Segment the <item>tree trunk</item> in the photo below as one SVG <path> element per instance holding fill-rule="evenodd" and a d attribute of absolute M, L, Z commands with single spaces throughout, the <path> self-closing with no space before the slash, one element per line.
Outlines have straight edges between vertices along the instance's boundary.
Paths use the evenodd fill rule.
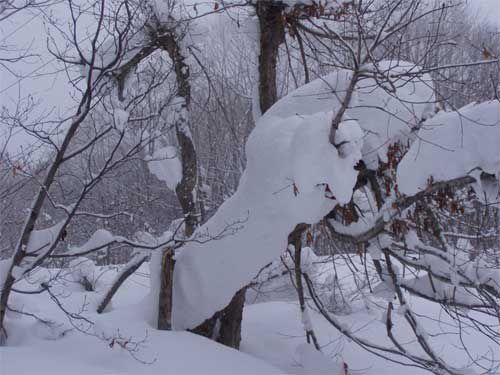
<path fill-rule="evenodd" d="M 172 326 L 172 299 L 173 275 L 175 260 L 173 259 L 174 253 L 172 249 L 166 249 L 162 257 L 161 272 L 160 276 L 161 278 L 159 294 L 158 313 L 158 329 L 163 330 L 171 330 Z"/>
<path fill-rule="evenodd" d="M 256 5 L 256 9 L 260 27 L 260 37 L 259 74 L 259 95 L 260 113 L 265 113 L 278 99 L 276 72 L 276 68 L 279 49 L 280 44 L 284 42 L 285 34 L 282 15 L 283 4 L 265 0 L 259 1 Z"/>
<path fill-rule="evenodd" d="M 237 292 L 233 297 L 229 305 L 222 310 L 216 313 L 197 327 L 191 330 L 191 332 L 210 338 L 224 345 L 237 349 L 239 349 L 241 338 L 241 328 L 243 308 L 245 300 L 246 286 Z"/>
<path fill-rule="evenodd" d="M 134 257 L 124 268 L 113 283 L 101 301 L 97 309 L 97 313 L 102 314 L 111 300 L 120 287 L 126 280 L 130 276 L 147 260 L 148 256 L 147 255 L 143 255 L 139 257 Z"/>

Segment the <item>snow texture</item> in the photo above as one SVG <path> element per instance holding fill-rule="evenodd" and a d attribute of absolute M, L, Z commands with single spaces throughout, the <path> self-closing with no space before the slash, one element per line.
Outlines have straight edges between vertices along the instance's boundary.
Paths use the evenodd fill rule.
<path fill-rule="evenodd" d="M 160 331 L 155 329 L 154 322 L 148 324 L 145 313 L 149 307 L 143 297 L 149 288 L 148 266 L 144 264 L 139 271 L 128 278 L 113 299 L 114 308 L 103 314 L 94 313 L 94 304 L 99 302 L 101 291 L 111 284 L 120 271 L 115 267 L 96 267 L 97 274 L 102 275 L 96 292 L 83 292 L 81 288 L 68 292 L 71 285 L 63 277 L 52 283 L 52 290 L 59 295 L 64 294 L 63 302 L 66 310 L 77 313 L 86 305 L 85 315 L 95 323 L 87 336 L 75 331 L 62 311 L 44 294 L 15 294 L 9 304 L 17 310 L 52 320 L 52 324 L 46 325 L 26 315 L 8 312 L 6 318 L 9 335 L 8 347 L 0 347 L 0 374 L 49 374 L 53 375 L 128 374 L 158 375 L 162 374 L 262 374 L 266 375 L 279 374 L 313 375 L 326 373 L 334 375 L 341 364 L 347 364 L 351 374 L 398 375 L 408 372 L 408 368 L 374 355 L 344 337 L 314 310 L 308 312 L 324 354 L 316 353 L 312 346 L 307 347 L 296 299 L 296 292 L 290 284 L 290 289 L 294 294 L 293 302 L 283 302 L 278 298 L 271 302 L 247 305 L 243 311 L 241 351 L 232 350 L 215 342 L 188 332 Z M 483 335 L 474 330 L 464 329 L 450 316 L 440 313 L 440 306 L 416 297 L 409 297 L 409 301 L 418 314 L 442 317 L 439 321 L 423 318 L 419 330 L 428 332 L 433 345 L 440 348 L 440 355 L 457 368 L 470 366 L 470 361 L 460 348 L 460 340 L 465 340 L 473 352 L 474 357 L 483 358 L 484 353 L 491 353 L 492 347 Z M 356 299 L 353 314 L 336 316 L 340 323 L 367 340 L 391 346 L 386 334 L 385 321 L 381 321 L 380 300 L 369 294 L 366 308 L 362 300 Z M 327 257 L 320 257 L 318 266 L 322 268 L 315 282 L 322 283 L 321 277 L 336 273 L 346 288 L 348 295 L 359 295 L 359 290 L 348 265 L 337 257 L 337 268 L 333 268 Z M 40 282 L 52 280 L 62 270 L 39 268 L 35 274 L 27 276 L 28 280 L 21 280 L 16 287 L 22 290 L 38 290 Z M 401 341 L 407 350 L 419 350 L 413 334 L 401 314 L 393 314 L 393 320 Z M 145 339 L 136 355 L 138 359 L 149 363 L 144 364 L 134 359 L 119 344 L 111 345 L 111 339 L 119 334 L 125 340 L 136 342 Z M 429 374 L 425 369 L 413 368 L 410 375 Z M 351 260 L 359 268 L 364 267 L 356 257 Z M 473 373 L 480 368 L 474 366 L 463 373 Z"/>
<path fill-rule="evenodd" d="M 465 107 L 456 112 L 443 112 L 425 122 L 418 133 L 418 138 L 413 144 L 399 165 L 397 175 L 399 191 L 410 196 L 425 189 L 431 175 L 434 182 L 445 181 L 469 175 L 480 181 L 474 186 L 476 190 L 486 190 L 486 195 L 491 199 L 495 198 L 498 193 L 498 184 L 493 186 L 481 183 L 478 171 L 498 176 L 500 172 L 500 154 L 497 149 L 500 142 L 500 103 L 496 101 L 490 101 L 479 104 L 472 104 Z M 484 196 L 483 191 L 476 191 L 479 197 Z"/>
<path fill-rule="evenodd" d="M 318 351 L 310 344 L 303 343 L 303 344 L 298 345 L 296 353 L 299 365 L 300 365 L 305 373 L 321 375 L 345 375 L 345 373 L 343 364 L 334 363 L 333 361 Z"/>
<path fill-rule="evenodd" d="M 94 282 L 96 273 L 96 268 L 95 263 L 91 260 L 87 258 L 83 257 L 78 257 L 71 260 L 69 264 L 69 271 L 68 273 L 70 277 L 74 282 L 79 283 L 81 280 L 86 279 L 90 282 Z"/>
<path fill-rule="evenodd" d="M 117 129 L 122 132 L 125 130 L 129 117 L 129 113 L 123 109 L 117 108 L 113 111 L 114 123 Z"/>
<path fill-rule="evenodd" d="M 148 167 L 151 173 L 155 175 L 158 179 L 166 183 L 169 189 L 175 192 L 176 187 L 182 178 L 182 166 L 180 161 L 178 158 L 178 152 L 176 147 L 172 146 L 166 146 L 155 151 L 153 155 L 149 158 L 147 160 Z"/>
<path fill-rule="evenodd" d="M 371 147 L 382 149 L 391 141 L 409 131 L 413 120 L 415 127 L 427 108 L 424 104 L 433 95 L 428 83 L 404 81 L 395 93 L 405 100 L 404 104 L 384 90 L 379 88 L 369 79 L 363 80 L 356 100 L 364 105 L 351 108 L 340 125 L 340 138 L 350 146 L 341 156 L 336 148 L 329 143 L 329 132 L 334 113 L 340 106 L 338 97 L 348 85 L 351 72 L 340 70 L 300 88 L 282 99 L 260 118 L 246 145 L 248 162 L 237 192 L 221 206 L 215 215 L 194 234 L 205 238 L 204 243 L 194 242 L 187 244 L 178 255 L 174 275 L 173 306 L 173 325 L 175 329 L 192 328 L 226 306 L 236 291 L 248 284 L 262 267 L 280 256 L 286 249 L 288 235 L 298 223 L 316 223 L 338 203 L 345 204 L 350 200 L 357 176 L 354 167 L 361 158 L 362 134 L 360 127 L 367 132 L 365 139 Z M 336 199 L 325 197 L 325 186 L 328 186 Z M 412 99 L 419 103 L 407 109 Z M 380 112 L 372 106 L 384 107 Z M 205 241 L 216 236 L 217 240 Z"/>
<path fill-rule="evenodd" d="M 94 232 L 87 242 L 80 246 L 75 246 L 69 247 L 67 254 L 76 254 L 74 255 L 85 253 L 90 251 L 94 249 L 101 248 L 114 241 L 119 242 L 125 238 L 113 235 L 112 233 L 108 231 L 103 229 L 99 229 Z"/>
<path fill-rule="evenodd" d="M 351 102 L 344 117 L 346 124 L 356 121 L 365 133 L 362 151 L 364 161 L 370 169 L 376 169 L 380 160 L 387 161 L 387 151 L 389 146 L 398 141 L 406 143 L 412 135 L 412 131 L 417 128 L 423 119 L 429 117 L 434 107 L 434 98 L 432 80 L 429 75 L 425 74 L 418 79 L 400 78 L 391 78 L 390 84 L 374 80 L 373 78 L 364 78 L 359 81 Z M 302 116 L 338 110 L 341 101 L 349 84 L 352 73 L 346 70 L 339 70 L 299 88 L 271 108 L 265 115 L 285 117 L 293 113 L 298 116 Z M 377 66 L 377 70 L 383 74 L 399 75 L 409 71 L 417 71 L 421 69 L 412 63 L 384 61 Z M 367 74 L 371 74 L 374 66 L 369 65 L 362 67 Z M 336 136 L 336 144 L 344 141 L 341 128 L 340 134 Z"/>

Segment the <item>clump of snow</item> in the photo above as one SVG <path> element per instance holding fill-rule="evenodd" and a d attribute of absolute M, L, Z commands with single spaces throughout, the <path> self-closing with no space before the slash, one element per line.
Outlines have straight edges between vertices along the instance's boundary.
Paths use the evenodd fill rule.
<path fill-rule="evenodd" d="M 259 121 L 247 143 L 247 167 L 236 193 L 220 207 L 216 214 L 196 232 L 196 236 L 227 234 L 221 238 L 203 243 L 187 243 L 177 258 L 174 276 L 174 294 L 173 325 L 177 329 L 192 328 L 225 306 L 236 291 L 249 282 L 264 265 L 278 258 L 286 249 L 288 235 L 299 222 L 316 223 L 339 202 L 348 203 L 357 177 L 354 167 L 360 154 L 359 150 L 342 159 L 333 145 L 329 144 L 328 137 L 331 114 L 322 112 L 299 116 L 294 114 L 295 108 L 291 107 L 283 118 L 265 114 Z M 325 196 L 325 184 L 329 184 L 338 201 Z M 309 148 L 299 143 L 306 138 Z M 314 148 L 324 151 L 315 153 Z"/>
<path fill-rule="evenodd" d="M 357 171 L 352 167 L 362 158 L 361 151 L 363 133 L 356 121 L 342 122 L 339 127 L 341 134 L 342 141 L 346 143 L 346 149 L 342 156 L 334 146 L 333 148 L 329 141 L 329 134 L 333 116 L 332 112 L 312 114 L 297 127 L 291 143 L 291 151 L 293 173 L 291 177 L 299 191 L 303 193 L 309 193 L 316 189 L 318 184 L 325 184 L 329 186 L 337 200 L 342 203 L 346 203 L 350 201 L 352 194 L 352 190 L 357 178 Z"/>
<path fill-rule="evenodd" d="M 178 156 L 178 151 L 176 147 L 172 146 L 166 146 L 155 151 L 152 156 L 151 156 L 146 159 L 149 170 L 153 174 L 160 180 L 166 183 L 170 190 L 175 191 L 176 187 L 182 178 L 182 166 Z"/>
<path fill-rule="evenodd" d="M 126 111 L 122 109 L 118 108 L 116 108 L 113 113 L 114 123 L 116 127 L 118 130 L 123 132 L 126 128 L 129 117 L 129 113 Z"/>
<path fill-rule="evenodd" d="M 496 101 L 489 101 L 479 104 L 469 105 L 455 112 L 443 112 L 426 121 L 418 133 L 418 139 L 414 142 L 398 167 L 397 178 L 399 191 L 409 196 L 426 189 L 430 177 L 435 181 L 444 181 L 469 175 L 478 178 L 477 170 L 497 176 L 500 171 L 500 153 L 498 153 L 498 145 L 500 141 L 500 103 Z M 487 190 L 487 195 L 496 197 L 498 184 L 494 186 L 495 191 Z M 478 192 L 478 197 L 484 194 Z"/>
<path fill-rule="evenodd" d="M 76 254 L 74 255 L 85 253 L 95 249 L 101 248 L 114 241 L 119 241 L 123 239 L 122 237 L 116 236 L 110 232 L 104 229 L 99 229 L 94 232 L 87 242 L 80 246 L 69 246 L 67 254 Z"/>
<path fill-rule="evenodd" d="M 195 237 L 204 237 L 205 241 L 186 243 L 177 258 L 174 276 L 173 305 L 173 326 L 177 329 L 192 328 L 226 306 L 236 291 L 248 284 L 261 268 L 279 257 L 286 249 L 288 235 L 298 223 L 316 223 L 339 203 L 344 204 L 350 201 L 357 174 L 354 168 L 361 156 L 362 141 L 360 127 L 367 132 L 365 139 L 372 139 L 371 144 L 383 149 L 398 134 L 402 134 L 417 123 L 426 109 L 424 104 L 433 95 L 428 83 L 406 81 L 399 85 L 392 95 L 377 86 L 375 80 L 365 79 L 356 96 L 361 106 L 349 109 L 340 128 L 340 138 L 349 146 L 344 155 L 340 155 L 339 150 L 328 142 L 333 113 L 340 108 L 339 96 L 348 85 L 352 72 L 340 70 L 327 76 L 309 83 L 281 99 L 260 118 L 246 145 L 247 165 L 236 193 L 222 205 L 213 217 L 195 233 Z M 325 194 L 328 187 L 335 198 Z M 397 99 L 400 93 L 405 103 Z M 413 99 L 416 105 L 408 108 Z M 218 239 L 207 241 L 212 235 Z"/>
<path fill-rule="evenodd" d="M 64 221 L 62 221 L 57 224 L 51 227 L 39 230 L 35 230 L 31 233 L 26 249 L 26 253 L 37 253 L 47 248 L 56 241 L 60 231 L 64 224 Z"/>
<path fill-rule="evenodd" d="M 384 233 L 384 234 L 379 235 L 369 242 L 368 249 L 370 255 L 373 260 L 380 260 L 382 255 L 382 251 L 385 249 L 390 247 L 392 243 L 392 239 L 389 235 Z"/>
<path fill-rule="evenodd" d="M 386 89 L 380 86 L 380 79 L 364 78 L 357 83 L 353 98 L 344 116 L 347 125 L 346 129 L 354 131 L 355 127 L 350 127 L 354 119 L 365 133 L 362 151 L 364 161 L 369 168 L 376 169 L 380 161 L 387 161 L 388 146 L 400 141 L 405 145 L 411 136 L 411 132 L 418 127 L 422 120 L 430 116 L 433 108 L 434 97 L 432 79 L 428 74 L 424 74 L 420 77 L 412 79 L 400 76 L 408 71 L 417 72 L 422 68 L 408 62 L 381 61 L 377 66 L 377 71 L 392 77 L 387 79 L 386 85 L 391 86 Z M 332 111 L 335 113 L 339 108 L 352 76 L 352 72 L 340 69 L 297 89 L 268 110 L 267 115 L 283 118 L 288 116 L 292 113 L 301 116 Z M 368 74 L 374 74 L 374 65 L 366 65 L 361 68 Z M 341 126 L 336 137 L 336 143 L 340 144 L 343 139 L 343 130 Z"/>
<path fill-rule="evenodd" d="M 319 261 L 319 258 L 310 247 L 303 247 L 301 250 L 301 268 L 304 273 L 311 273 L 314 269 L 314 263 Z M 295 267 L 294 259 L 287 253 L 281 258 L 281 262 L 276 262 L 279 269 L 277 273 L 281 273 L 287 271 L 286 267 L 287 267 L 290 269 L 294 269 Z M 291 250 L 293 256 L 295 255 L 294 253 L 293 246 Z M 285 266 L 281 265 L 283 261 L 287 265 Z"/>
<path fill-rule="evenodd" d="M 90 259 L 83 257 L 76 257 L 70 261 L 69 266 L 69 271 L 68 273 L 70 277 L 74 282 L 79 283 L 85 279 L 92 284 L 96 278 L 96 266 L 94 262 Z"/>

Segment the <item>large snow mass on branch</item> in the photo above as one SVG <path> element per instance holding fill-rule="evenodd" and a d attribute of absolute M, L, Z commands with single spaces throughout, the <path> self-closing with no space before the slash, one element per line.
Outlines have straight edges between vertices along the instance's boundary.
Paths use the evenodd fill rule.
<path fill-rule="evenodd" d="M 364 161 L 370 169 L 376 169 L 380 160 L 386 162 L 388 146 L 398 141 L 405 143 L 411 135 L 412 130 L 418 127 L 422 120 L 430 116 L 434 109 L 434 97 L 432 79 L 427 73 L 419 77 L 404 75 L 408 72 L 415 73 L 422 69 L 409 62 L 396 61 L 383 61 L 377 65 L 376 70 L 373 65 L 366 65 L 362 69 L 368 77 L 376 71 L 378 76 L 377 80 L 370 78 L 362 78 L 358 83 L 344 120 L 351 119 L 356 120 L 365 134 L 362 152 Z M 352 75 L 351 71 L 339 70 L 314 81 L 296 90 L 271 108 L 266 114 L 274 116 L 283 117 L 293 114 L 304 116 L 320 112 L 337 111 L 344 97 Z M 337 138 L 335 143 L 339 144 L 342 140 Z M 391 78 L 384 81 L 380 76 Z"/>
<path fill-rule="evenodd" d="M 416 109 L 405 112 L 411 98 L 421 103 L 429 93 L 427 84 L 407 83 L 400 89 L 406 102 L 404 106 L 400 106 L 387 91 L 373 87 L 374 81 L 368 90 L 369 79 L 364 81 L 357 100 L 373 106 L 350 109 L 339 128 L 337 141 L 347 142 L 341 158 L 336 148 L 329 143 L 329 135 L 332 119 L 349 83 L 350 72 L 338 71 L 302 87 L 282 99 L 260 118 L 246 145 L 247 167 L 241 179 L 237 192 L 221 206 L 215 215 L 194 234 L 199 241 L 187 243 L 178 255 L 174 274 L 173 307 L 173 324 L 176 329 L 193 328 L 227 305 L 236 291 L 248 284 L 262 267 L 280 256 L 286 249 L 288 235 L 298 223 L 316 223 L 338 203 L 345 204 L 350 200 L 357 176 L 354 167 L 361 158 L 363 130 L 371 129 L 366 138 L 386 142 L 393 126 L 400 131 L 403 127 L 391 113 L 399 111 L 397 118 L 405 118 L 408 123 L 415 117 Z M 325 197 L 326 184 L 330 189 L 335 199 Z M 425 107 L 417 103 L 418 115 L 423 113 Z M 374 104 L 386 109 L 377 114 Z M 406 122 L 403 129 L 408 130 Z"/>
<path fill-rule="evenodd" d="M 178 156 L 178 151 L 176 147 L 172 146 L 166 146 L 155 151 L 153 155 L 147 158 L 147 164 L 150 172 L 156 176 L 160 180 L 166 183 L 168 188 L 174 192 L 182 177 L 182 166 Z"/>
<path fill-rule="evenodd" d="M 482 103 L 469 105 L 455 112 L 443 112 L 426 121 L 418 133 L 418 137 L 399 165 L 397 175 L 399 191 L 410 196 L 425 189 L 430 177 L 436 182 L 449 180 L 469 175 L 477 178 L 480 172 L 498 175 L 500 171 L 500 103 L 496 100 Z"/>

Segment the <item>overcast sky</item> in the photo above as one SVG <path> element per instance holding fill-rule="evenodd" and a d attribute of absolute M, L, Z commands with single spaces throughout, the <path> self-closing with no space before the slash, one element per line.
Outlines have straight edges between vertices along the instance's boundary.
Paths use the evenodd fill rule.
<path fill-rule="evenodd" d="M 472 7 L 476 7 L 478 9 L 491 21 L 496 23 L 500 26 L 500 0 L 466 0 Z"/>
<path fill-rule="evenodd" d="M 42 109 L 54 110 L 53 114 L 58 114 L 74 104 L 74 102 L 68 93 L 67 77 L 63 73 L 53 74 L 60 67 L 55 65 L 54 60 L 46 51 L 46 37 L 44 25 L 36 11 L 29 10 L 9 20 L 0 24 L 0 42 L 8 41 L 10 45 L 26 49 L 35 54 L 39 54 L 41 58 L 34 58 L 16 65 L 16 70 L 22 75 L 30 72 L 30 78 L 22 79 L 13 75 L 8 71 L 0 67 L 0 104 L 12 108 L 19 99 L 30 95 L 43 103 Z M 500 30 L 500 0 L 464 0 L 474 9 L 492 22 L 497 24 Z M 20 145 L 24 143 L 24 136 L 17 139 L 11 140 L 9 148 L 11 152 L 18 150 Z M 4 137 L 2 133 L 5 129 L 0 129 L 0 146 Z M 478 16 L 475 12 L 471 16 Z"/>

